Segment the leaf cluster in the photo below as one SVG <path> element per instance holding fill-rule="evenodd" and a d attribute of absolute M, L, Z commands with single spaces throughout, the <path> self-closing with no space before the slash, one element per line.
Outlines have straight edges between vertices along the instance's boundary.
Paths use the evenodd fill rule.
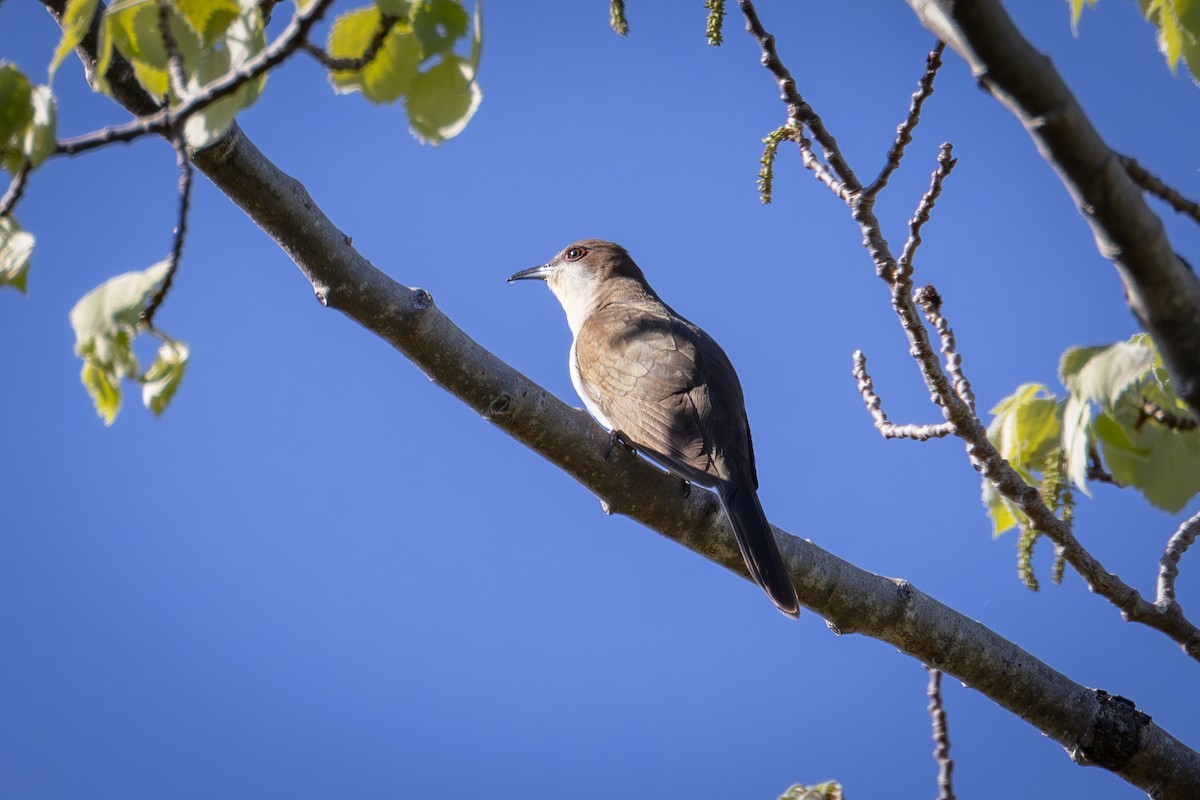
<path fill-rule="evenodd" d="M 392 103 L 403 98 L 411 130 L 420 140 L 436 144 L 461 133 L 477 109 L 483 95 L 476 80 L 482 33 L 478 4 L 473 27 L 465 7 L 456 0 L 380 0 L 379 4 L 348 12 L 336 18 L 329 33 L 327 49 L 330 56 L 341 59 L 359 59 L 370 49 L 377 34 L 388 24 L 392 25 L 375 57 L 359 70 L 331 70 L 331 80 L 336 92 L 358 92 L 374 104 Z M 470 56 L 461 56 L 454 50 L 473 28 Z"/>
<path fill-rule="evenodd" d="M 1068 394 L 1060 400 L 1048 387 L 1038 384 L 1025 384 L 990 410 L 994 417 L 988 429 L 989 439 L 1028 483 L 1044 485 L 1043 495 L 1052 508 L 1068 506 L 1070 485 L 1089 495 L 1089 481 L 1101 480 L 1138 489 L 1153 506 L 1175 513 L 1200 491 L 1200 430 L 1190 418 L 1188 408 L 1173 389 L 1170 378 L 1150 337 L 1141 333 L 1127 341 L 1105 346 L 1070 348 L 1063 354 L 1058 374 Z M 997 535 L 1015 526 L 1028 527 L 1029 519 L 985 479 L 982 496 Z"/>
<path fill-rule="evenodd" d="M 75 351 L 83 360 L 81 379 L 104 423 L 111 425 L 120 409 L 122 379 L 132 380 L 141 386 L 143 404 L 155 414 L 161 414 L 173 396 L 181 381 L 188 362 L 189 350 L 185 344 L 170 338 L 144 321 L 144 312 L 168 274 L 169 262 L 163 261 L 143 271 L 126 273 L 110 279 L 88 293 L 74 306 L 69 315 L 76 337 Z M 134 339 L 147 331 L 162 340 L 155 360 L 145 372 L 141 370 L 133 348 Z"/>

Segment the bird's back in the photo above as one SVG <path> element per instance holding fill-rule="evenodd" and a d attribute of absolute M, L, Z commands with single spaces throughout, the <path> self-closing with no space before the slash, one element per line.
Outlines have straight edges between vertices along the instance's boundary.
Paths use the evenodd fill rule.
<path fill-rule="evenodd" d="M 574 344 L 581 389 L 602 412 L 610 424 L 632 444 L 688 481 L 707 487 L 731 478 L 734 471 L 745 470 L 756 487 L 752 448 L 740 384 L 726 354 L 703 330 L 674 313 L 652 294 L 600 305 L 578 331 Z"/>

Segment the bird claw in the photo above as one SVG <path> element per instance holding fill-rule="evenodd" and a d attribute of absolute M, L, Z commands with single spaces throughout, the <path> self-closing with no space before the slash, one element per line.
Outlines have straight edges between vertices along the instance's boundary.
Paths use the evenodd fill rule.
<path fill-rule="evenodd" d="M 609 460 L 615 447 L 618 442 L 625 445 L 631 452 L 636 452 L 634 446 L 627 441 L 622 433 L 614 430 L 610 432 L 609 441 L 604 454 L 604 460 L 607 461 Z"/>

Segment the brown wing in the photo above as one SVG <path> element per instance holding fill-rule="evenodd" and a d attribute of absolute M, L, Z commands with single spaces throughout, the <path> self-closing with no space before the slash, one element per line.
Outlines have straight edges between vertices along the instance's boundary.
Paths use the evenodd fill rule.
<path fill-rule="evenodd" d="M 683 478 L 704 486 L 730 478 L 730 456 L 753 472 L 753 459 L 740 384 L 722 349 L 698 327 L 668 314 L 663 307 L 641 309 L 611 305 L 592 314 L 580 330 L 575 343 L 581 384 L 608 420 L 629 442 Z"/>

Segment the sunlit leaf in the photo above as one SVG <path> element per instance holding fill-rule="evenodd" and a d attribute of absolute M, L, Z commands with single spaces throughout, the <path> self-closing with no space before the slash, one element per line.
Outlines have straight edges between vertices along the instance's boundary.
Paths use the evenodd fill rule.
<path fill-rule="evenodd" d="M 119 381 L 110 371 L 90 360 L 85 360 L 81 374 L 81 381 L 93 401 L 98 414 L 104 419 L 106 425 L 111 425 L 115 419 L 120 408 L 121 396 Z"/>
<path fill-rule="evenodd" d="M 413 32 L 421 47 L 421 60 L 437 55 L 447 55 L 451 53 L 457 41 L 466 34 L 470 17 L 462 5 L 454 0 L 420 0 L 412 6 L 411 15 Z"/>
<path fill-rule="evenodd" d="M 1069 390 L 1088 401 L 1098 403 L 1105 408 L 1112 409 L 1125 391 L 1142 379 L 1148 376 L 1154 366 L 1155 350 L 1139 341 L 1127 341 L 1104 347 L 1072 348 L 1065 353 L 1060 363 L 1060 377 Z"/>
<path fill-rule="evenodd" d="M 1073 35 L 1078 35 L 1078 24 L 1085 6 L 1095 7 L 1097 0 L 1070 0 L 1071 20 L 1071 27 Z"/>
<path fill-rule="evenodd" d="M 477 109 L 483 95 L 474 77 L 474 71 L 464 59 L 455 56 L 446 58 L 426 72 L 420 73 L 413 79 L 406 105 L 411 129 L 420 140 L 436 144 L 455 136 L 463 130 Z"/>
<path fill-rule="evenodd" d="M 33 115 L 21 139 L 21 151 L 23 156 L 33 167 L 37 167 L 54 152 L 56 144 L 56 136 L 57 114 L 56 101 L 49 87 L 43 85 L 35 88 L 31 95 Z"/>
<path fill-rule="evenodd" d="M 25 294 L 31 253 L 34 246 L 34 235 L 22 230 L 12 217 L 0 217 L 0 287 L 10 286 Z"/>
<path fill-rule="evenodd" d="M 242 13 L 237 0 L 174 0 L 175 7 L 181 16 L 195 32 L 199 34 L 204 45 L 211 45 L 223 35 L 227 29 Z"/>
<path fill-rule="evenodd" d="M 33 88 L 26 76 L 14 65 L 6 62 L 0 62 L 0 155 L 3 159 L 4 167 L 14 173 L 24 161 L 19 140 L 24 134 L 34 117 Z"/>
<path fill-rule="evenodd" d="M 110 279 L 88 293 L 78 301 L 70 313 L 70 320 L 76 335 L 76 353 L 116 372 L 123 378 L 136 372 L 136 360 L 132 359 L 130 344 L 141 322 L 140 317 L 147 303 L 165 277 L 169 266 L 164 260 L 144 271 L 127 273 Z"/>
<path fill-rule="evenodd" d="M 210 48 L 199 55 L 197 69 L 189 78 L 189 91 L 198 92 L 207 84 L 240 67 L 259 53 L 266 45 L 265 33 L 259 16 L 256 12 L 238 18 L 227 29 L 219 47 Z M 247 82 L 232 94 L 222 98 L 190 117 L 185 125 L 185 136 L 190 146 L 197 150 L 207 147 L 222 137 L 233 123 L 237 113 L 255 103 L 264 89 L 266 78 L 265 74 Z"/>
<path fill-rule="evenodd" d="M 161 345 L 155 361 L 142 377 L 142 396 L 144 405 L 156 415 L 161 415 L 173 397 L 183 377 L 189 357 L 189 349 L 184 343 L 172 341 Z"/>
<path fill-rule="evenodd" d="M 1067 478 L 1089 497 L 1090 491 L 1087 486 L 1087 468 L 1089 448 L 1091 437 L 1091 404 L 1072 392 L 1065 403 L 1062 414 L 1062 445 L 1067 461 L 1068 471 Z"/>
<path fill-rule="evenodd" d="M 98 5 L 98 0 L 68 0 L 62 20 L 62 37 L 54 53 L 49 69 L 49 74 L 51 81 L 57 69 L 68 54 L 82 41 L 90 26 Z"/>
<path fill-rule="evenodd" d="M 361 91 L 364 97 L 375 104 L 392 103 L 408 92 L 415 75 L 420 57 L 420 46 L 412 35 L 411 28 L 402 23 L 396 23 L 374 60 L 360 71 L 331 71 L 330 79 L 336 91 L 342 93 Z M 331 30 L 327 48 L 331 55 L 338 58 L 359 58 L 364 54 L 383 21 L 377 8 L 364 8 L 339 17 Z"/>

